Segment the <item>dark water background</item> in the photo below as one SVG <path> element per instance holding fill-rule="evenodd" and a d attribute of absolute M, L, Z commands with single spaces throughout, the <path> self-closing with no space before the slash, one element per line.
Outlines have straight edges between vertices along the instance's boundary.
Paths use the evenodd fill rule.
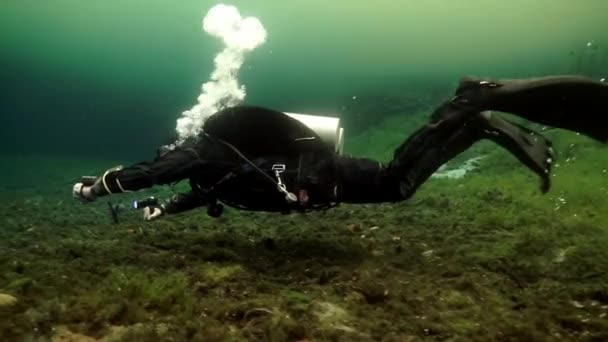
<path fill-rule="evenodd" d="M 353 95 L 414 93 L 422 89 L 450 89 L 461 75 L 469 74 L 498 77 L 513 77 L 571 72 L 585 53 L 588 41 L 600 46 L 608 43 L 608 2 L 604 0 L 550 0 L 366 1 L 324 1 L 320 0 L 260 1 L 230 1 L 239 8 L 243 16 L 258 16 L 268 33 L 267 42 L 247 57 L 239 78 L 248 90 L 247 102 L 288 111 L 337 113 L 351 130 L 359 129 L 350 110 L 357 107 Z M 202 83 L 208 80 L 215 54 L 222 49 L 220 42 L 201 31 L 201 19 L 217 1 L 187 0 L 177 2 L 161 0 L 113 1 L 91 0 L 1 0 L 0 5 L 0 152 L 14 154 L 61 155 L 140 160 L 151 156 L 155 147 L 172 135 L 179 114 L 194 104 Z M 608 57 L 605 52 L 593 56 L 598 64 Z M 375 119 L 391 114 L 379 109 Z"/>

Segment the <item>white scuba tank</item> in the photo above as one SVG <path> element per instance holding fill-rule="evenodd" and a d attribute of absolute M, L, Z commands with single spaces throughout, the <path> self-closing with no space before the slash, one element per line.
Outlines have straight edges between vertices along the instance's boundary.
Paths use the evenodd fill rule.
<path fill-rule="evenodd" d="M 337 117 L 323 116 L 293 113 L 289 113 L 285 112 L 285 114 L 301 122 L 319 135 L 323 142 L 338 154 L 342 154 L 344 143 L 344 130 L 340 125 L 340 119 Z"/>

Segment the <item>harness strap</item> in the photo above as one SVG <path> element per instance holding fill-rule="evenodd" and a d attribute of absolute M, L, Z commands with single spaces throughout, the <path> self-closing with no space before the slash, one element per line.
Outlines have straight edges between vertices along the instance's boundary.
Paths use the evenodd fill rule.
<path fill-rule="evenodd" d="M 297 196 L 287 190 L 285 184 L 283 184 L 279 175 L 281 172 L 285 171 L 285 164 L 277 164 L 273 165 L 272 170 L 275 171 L 276 180 L 267 174 L 256 165 L 238 150 L 236 147 L 222 139 L 212 136 L 207 133 L 203 132 L 206 136 L 219 142 L 230 148 L 234 152 L 242 159 L 255 169 L 258 172 L 271 182 L 277 187 L 277 190 L 285 195 L 285 199 L 288 203 L 292 203 L 297 201 Z M 215 188 L 220 182 L 225 181 L 226 176 L 225 176 L 211 188 Z"/>

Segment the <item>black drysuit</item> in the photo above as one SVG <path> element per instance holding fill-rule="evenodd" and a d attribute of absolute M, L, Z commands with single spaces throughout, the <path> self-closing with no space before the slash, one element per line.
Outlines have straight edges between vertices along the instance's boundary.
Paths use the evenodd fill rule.
<path fill-rule="evenodd" d="M 239 106 L 222 110 L 209 118 L 196 142 L 185 144 L 158 156 L 155 160 L 136 164 L 116 171 L 106 172 L 98 195 L 135 190 L 189 179 L 192 191 L 176 196 L 166 204 L 166 212 L 172 213 L 221 202 L 240 209 L 286 212 L 293 210 L 303 211 L 329 207 L 338 203 L 364 203 L 393 202 L 407 199 L 442 165 L 481 139 L 489 139 L 505 148 L 541 178 L 541 191 L 548 192 L 550 185 L 549 175 L 552 155 L 551 142 L 538 133 L 498 117 L 492 110 L 507 112 L 541 124 L 579 132 L 603 143 L 608 142 L 608 85 L 580 76 L 551 76 L 533 79 L 499 80 L 463 78 L 453 98 L 443 104 L 432 114 L 430 123 L 420 128 L 395 150 L 393 158 L 387 165 L 371 159 L 342 156 L 329 149 L 314 131 L 283 113 L 259 107 Z"/>

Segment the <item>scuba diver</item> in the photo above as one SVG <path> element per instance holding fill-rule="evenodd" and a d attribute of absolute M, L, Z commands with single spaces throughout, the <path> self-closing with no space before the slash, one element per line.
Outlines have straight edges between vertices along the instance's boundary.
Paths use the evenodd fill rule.
<path fill-rule="evenodd" d="M 163 203 L 144 203 L 144 219 L 149 220 L 206 205 L 209 215 L 216 217 L 222 214 L 222 203 L 239 209 L 278 212 L 305 211 L 329 208 L 339 203 L 366 203 L 395 202 L 408 199 L 439 167 L 482 139 L 488 139 L 506 149 L 540 178 L 540 189 L 544 193 L 550 190 L 550 174 L 553 158 L 552 143 L 539 133 L 500 117 L 491 111 L 507 112 L 540 124 L 578 132 L 602 143 L 608 143 L 608 84 L 581 76 L 549 76 L 538 78 L 496 80 L 466 77 L 461 79 L 453 98 L 443 103 L 432 113 L 430 122 L 417 130 L 396 149 L 392 160 L 386 164 L 370 159 L 342 155 L 342 129 L 337 125 L 317 124 L 311 118 L 323 121 L 323 117 L 300 116 L 253 106 L 238 106 L 224 109 L 209 117 L 197 139 L 158 154 L 154 160 L 108 170 L 98 177 L 88 178 L 73 185 L 73 196 L 86 203 L 106 195 L 128 192 L 188 179 L 191 190 L 177 195 Z"/>

